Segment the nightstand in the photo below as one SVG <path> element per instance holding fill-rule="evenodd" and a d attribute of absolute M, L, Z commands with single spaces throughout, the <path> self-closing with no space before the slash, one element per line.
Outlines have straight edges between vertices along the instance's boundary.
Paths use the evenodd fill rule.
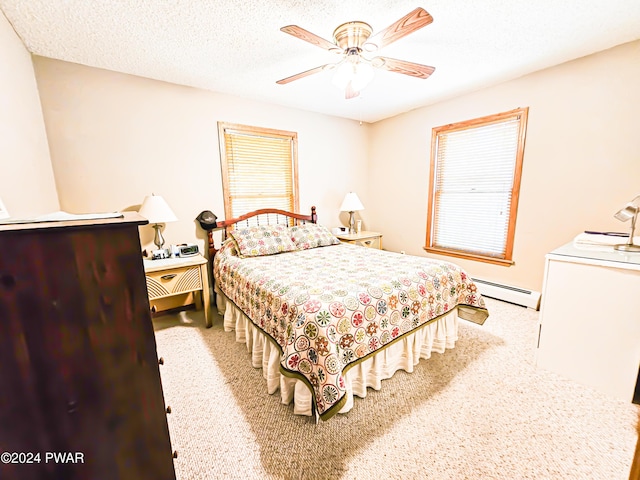
<path fill-rule="evenodd" d="M 348 234 L 341 234 L 335 235 L 339 240 L 344 243 L 348 243 L 369 248 L 382 249 L 382 234 L 377 232 L 365 231 L 361 231 L 360 233 Z"/>
<path fill-rule="evenodd" d="M 632 298 L 640 289 L 640 258 L 636 254 L 619 252 L 611 248 L 607 251 L 579 249 L 571 242 L 554 250 L 546 255 L 539 325 L 538 348 L 536 354 L 537 366 L 554 372 L 593 388 L 626 402 L 640 402 L 637 394 L 640 375 L 638 368 L 640 361 L 640 314 L 635 307 L 629 308 L 624 302 L 607 300 Z"/>
<path fill-rule="evenodd" d="M 143 260 L 149 300 L 153 312 L 161 310 L 162 300 L 180 295 L 191 293 L 197 308 L 204 308 L 207 329 L 212 326 L 212 319 L 210 313 L 209 285 L 207 269 L 208 261 L 200 254 L 192 256 L 153 260 Z"/>

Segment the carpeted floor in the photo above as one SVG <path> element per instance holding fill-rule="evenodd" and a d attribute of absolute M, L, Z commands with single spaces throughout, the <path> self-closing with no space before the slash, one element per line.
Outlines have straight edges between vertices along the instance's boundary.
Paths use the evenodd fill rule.
<path fill-rule="evenodd" d="M 487 298 L 490 317 L 482 327 L 461 320 L 457 347 L 420 363 L 411 375 L 401 371 L 383 383 L 381 391 L 370 390 L 365 399 L 356 398 L 353 410 L 316 425 L 309 417 L 293 416 L 292 407 L 280 404 L 279 395 L 268 395 L 261 371 L 251 367 L 245 345 L 236 343 L 233 333 L 224 333 L 219 316 L 211 329 L 205 329 L 202 312 L 190 311 L 154 318 L 159 355 L 166 360 L 161 370 L 166 403 L 173 409 L 168 418 L 173 448 L 179 452 L 175 465 L 178 480 L 231 479 L 498 479 L 627 480 L 636 442 L 637 406 L 612 399 L 603 394 L 535 367 L 538 312 Z"/>

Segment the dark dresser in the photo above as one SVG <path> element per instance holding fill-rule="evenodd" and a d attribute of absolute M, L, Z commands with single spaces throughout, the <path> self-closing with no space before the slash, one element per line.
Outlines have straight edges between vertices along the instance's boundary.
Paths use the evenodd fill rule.
<path fill-rule="evenodd" d="M 125 218 L 0 225 L 0 456 L 0 479 L 29 479 L 154 480 L 175 479 L 175 475 L 153 327 L 151 321 L 138 229 L 146 220 L 134 213 L 124 213 Z"/>

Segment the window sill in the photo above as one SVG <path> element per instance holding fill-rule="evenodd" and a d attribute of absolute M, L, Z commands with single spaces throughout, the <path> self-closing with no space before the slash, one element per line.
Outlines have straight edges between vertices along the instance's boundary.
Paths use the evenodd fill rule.
<path fill-rule="evenodd" d="M 436 254 L 449 256 L 477 261 L 481 262 L 494 264 L 507 267 L 515 264 L 515 261 L 469 253 L 461 252 L 433 247 L 426 247 L 426 246 L 422 248 L 427 252 Z"/>

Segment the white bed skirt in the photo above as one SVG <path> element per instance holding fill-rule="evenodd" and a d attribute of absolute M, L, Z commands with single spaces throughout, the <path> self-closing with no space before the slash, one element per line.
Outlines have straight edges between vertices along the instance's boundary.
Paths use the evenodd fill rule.
<path fill-rule="evenodd" d="M 411 373 L 420 360 L 430 358 L 432 352 L 443 353 L 448 348 L 454 348 L 458 331 L 458 317 L 455 310 L 426 326 L 396 342 L 373 356 L 350 368 L 345 376 L 347 391 L 347 401 L 338 413 L 346 413 L 353 408 L 353 396 L 366 397 L 367 386 L 380 391 L 382 380 L 392 377 L 395 372 L 401 369 Z M 262 368 L 267 384 L 268 393 L 273 394 L 279 390 L 282 403 L 288 405 L 294 402 L 294 414 L 311 416 L 313 398 L 311 392 L 305 383 L 298 379 L 286 377 L 280 373 L 280 350 L 260 329 L 256 327 L 242 311 L 221 292 L 216 291 L 217 306 L 219 313 L 224 316 L 224 331 L 235 331 L 236 341 L 245 343 L 250 354 L 253 367 Z"/>

